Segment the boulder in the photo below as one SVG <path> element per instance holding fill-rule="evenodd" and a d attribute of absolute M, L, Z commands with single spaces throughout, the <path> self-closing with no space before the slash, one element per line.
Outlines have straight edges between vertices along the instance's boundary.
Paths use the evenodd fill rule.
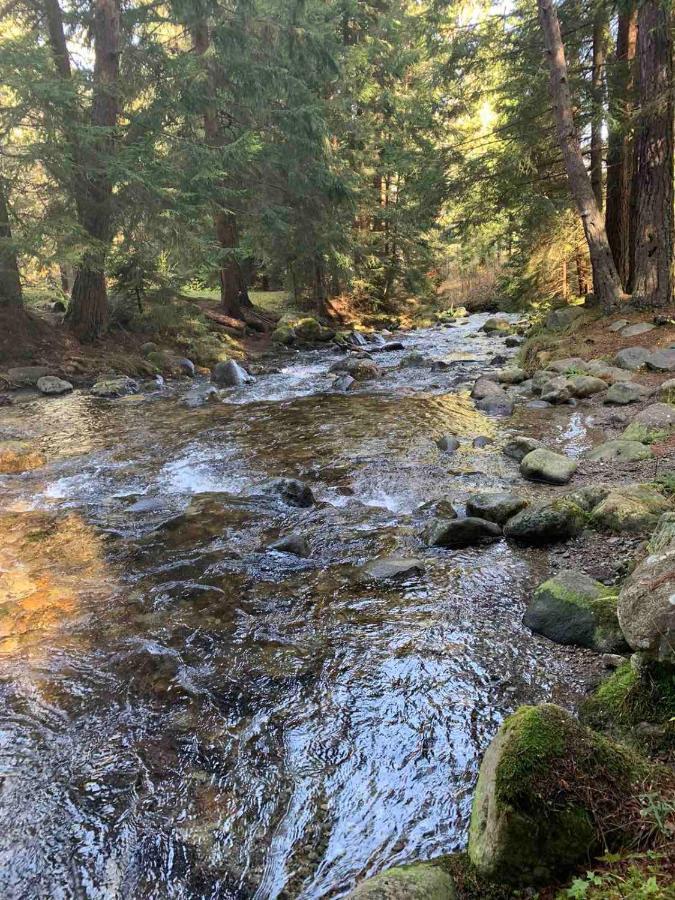
<path fill-rule="evenodd" d="M 639 346 L 623 348 L 614 356 L 614 364 L 623 369 L 634 371 L 644 367 L 651 352 L 649 349 Z"/>
<path fill-rule="evenodd" d="M 38 468 L 44 465 L 44 458 L 30 442 L 13 440 L 0 441 L 0 475 L 9 474 L 18 474 Z"/>
<path fill-rule="evenodd" d="M 619 622 L 626 639 L 633 650 L 640 651 L 653 660 L 675 665 L 675 552 L 674 525 L 672 514 L 662 520 L 648 547 L 648 554 L 637 566 L 621 588 L 618 601 L 618 612 Z"/>
<path fill-rule="evenodd" d="M 565 306 L 550 312 L 547 317 L 546 322 L 546 328 L 553 330 L 561 330 L 568 327 L 578 318 L 583 315 L 584 311 L 583 307 L 575 306 Z"/>
<path fill-rule="evenodd" d="M 669 349 L 665 350 L 657 350 L 652 352 L 648 357 L 646 361 L 647 368 L 660 372 L 671 372 L 675 371 L 675 349 Z"/>
<path fill-rule="evenodd" d="M 558 376 L 549 380 L 542 386 L 541 393 L 541 400 L 554 404 L 560 404 L 567 403 L 573 395 L 571 382 L 564 376 Z"/>
<path fill-rule="evenodd" d="M 514 403 L 503 391 L 501 396 L 494 394 L 476 402 L 475 405 L 476 409 L 486 413 L 491 416 L 508 416 L 512 415 L 514 408 Z"/>
<path fill-rule="evenodd" d="M 501 528 L 493 522 L 473 517 L 468 517 L 461 519 L 447 520 L 439 519 L 432 521 L 425 530 L 424 537 L 428 545 L 452 549 L 456 549 L 471 546 L 498 539 L 502 533 Z"/>
<path fill-rule="evenodd" d="M 382 352 L 390 352 L 399 351 L 404 349 L 404 344 L 400 341 L 390 341 L 383 344 L 379 349 Z"/>
<path fill-rule="evenodd" d="M 313 343 L 326 342 L 332 340 L 335 336 L 335 331 L 322 325 L 314 317 L 307 317 L 293 323 L 293 328 L 296 338 L 301 341 L 307 343 Z"/>
<path fill-rule="evenodd" d="M 269 545 L 268 549 L 273 551 L 291 554 L 301 557 L 310 557 L 310 551 L 309 545 L 305 537 L 298 533 L 291 533 L 280 538 Z"/>
<path fill-rule="evenodd" d="M 661 515 L 670 510 L 670 502 L 655 488 L 646 484 L 639 484 L 616 488 L 609 493 L 591 512 L 591 523 L 597 528 L 614 532 L 643 533 L 655 527 Z"/>
<path fill-rule="evenodd" d="M 572 500 L 564 497 L 551 502 L 527 507 L 507 522 L 504 527 L 504 535 L 508 538 L 526 544 L 535 546 L 565 540 L 579 533 L 586 523 L 587 516 L 583 508 Z"/>
<path fill-rule="evenodd" d="M 332 372 L 345 372 L 349 375 L 356 381 L 364 381 L 376 379 L 381 375 L 381 371 L 374 361 L 369 358 L 361 358 L 351 357 L 333 365 L 330 370 Z"/>
<path fill-rule="evenodd" d="M 633 462 L 639 461 L 653 457 L 653 452 L 649 446 L 636 441 L 618 439 L 611 440 L 599 445 L 585 454 L 587 459 L 595 461 L 610 461 Z"/>
<path fill-rule="evenodd" d="M 435 442 L 440 451 L 448 452 L 454 452 L 459 448 L 460 444 L 459 440 L 453 435 L 444 435 Z"/>
<path fill-rule="evenodd" d="M 620 381 L 625 381 L 630 380 L 631 376 L 630 371 L 619 367 L 610 365 L 602 360 L 590 360 L 586 365 L 586 374 L 595 376 L 610 384 Z"/>
<path fill-rule="evenodd" d="M 158 345 L 154 342 L 150 341 L 142 344 L 140 349 L 141 349 L 142 354 L 146 357 L 151 353 L 157 352 L 159 349 Z"/>
<path fill-rule="evenodd" d="M 654 324 L 645 322 L 626 326 L 620 332 L 623 337 L 632 337 L 647 333 L 653 330 L 656 326 Z"/>
<path fill-rule="evenodd" d="M 603 813 L 610 820 L 625 821 L 623 814 L 647 773 L 649 767 L 626 748 L 607 739 L 579 723 L 570 713 L 551 703 L 537 707 L 523 706 L 505 721 L 490 745 L 482 761 L 473 802 L 468 850 L 470 858 L 481 875 L 502 883 L 524 884 L 549 883 L 585 863 L 603 848 L 616 851 L 628 837 L 623 829 L 612 829 L 603 835 L 593 797 L 603 797 Z M 633 824 L 626 821 L 626 832 Z"/>
<path fill-rule="evenodd" d="M 10 368 L 7 372 L 8 379 L 14 385 L 22 387 L 29 387 L 36 386 L 39 379 L 50 375 L 53 371 L 50 367 L 44 366 L 23 366 Z"/>
<path fill-rule="evenodd" d="M 604 399 L 604 403 L 608 404 L 625 405 L 641 401 L 648 393 L 647 389 L 641 385 L 628 381 L 617 382 L 610 386 Z"/>
<path fill-rule="evenodd" d="M 488 446 L 494 444 L 494 440 L 493 438 L 481 435 L 473 439 L 472 443 L 472 447 L 479 449 L 483 449 Z"/>
<path fill-rule="evenodd" d="M 520 346 L 524 343 L 525 339 L 522 335 L 508 335 L 505 339 L 504 343 L 506 347 L 514 348 Z"/>
<path fill-rule="evenodd" d="M 409 866 L 392 868 L 364 881 L 348 894 L 346 900 L 458 900 L 452 876 L 441 867 L 432 863 L 417 863 Z"/>
<path fill-rule="evenodd" d="M 529 480 L 540 481 L 551 484 L 565 484 L 569 482 L 577 468 L 577 463 L 564 455 L 542 448 L 532 451 L 522 458 L 520 465 L 520 470 L 522 475 Z"/>
<path fill-rule="evenodd" d="M 535 372 L 531 380 L 532 384 L 532 393 L 536 394 L 540 394 L 545 384 L 551 380 L 551 372 L 547 370 L 541 369 Z"/>
<path fill-rule="evenodd" d="M 127 376 L 116 376 L 104 377 L 98 380 L 91 388 L 91 394 L 96 397 L 101 398 L 116 398 L 127 395 L 137 393 L 139 389 L 138 383 L 134 380 Z"/>
<path fill-rule="evenodd" d="M 175 362 L 180 374 L 190 377 L 194 377 L 196 372 L 194 363 L 190 359 L 183 357 L 177 357 Z"/>
<path fill-rule="evenodd" d="M 336 377 L 331 386 L 333 390 L 341 392 L 346 392 L 352 389 L 352 388 L 356 383 L 356 381 L 350 374 L 346 373 Z"/>
<path fill-rule="evenodd" d="M 365 581 L 374 580 L 379 581 L 400 579 L 422 575 L 425 570 L 424 562 L 420 559 L 390 556 L 373 559 L 359 568 L 359 579 Z"/>
<path fill-rule="evenodd" d="M 631 423 L 621 436 L 628 440 L 639 440 L 652 442 L 669 436 L 675 429 L 675 407 L 667 403 L 656 403 L 648 406 L 635 415 Z"/>
<path fill-rule="evenodd" d="M 586 373 L 587 362 L 583 359 L 579 357 L 570 357 L 552 361 L 546 365 L 546 369 L 549 373 L 553 372 L 562 375 L 570 373 Z"/>
<path fill-rule="evenodd" d="M 482 331 L 489 334 L 499 333 L 504 334 L 512 331 L 512 326 L 506 319 L 498 318 L 488 318 L 481 327 Z"/>
<path fill-rule="evenodd" d="M 664 381 L 660 386 L 658 396 L 660 401 L 670 404 L 675 404 L 675 378 Z"/>
<path fill-rule="evenodd" d="M 557 643 L 579 646 L 605 653 L 618 653 L 625 650 L 626 646 L 617 617 L 617 593 L 589 576 L 574 570 L 568 570 L 559 573 L 538 587 L 529 604 L 523 620 L 525 626 Z"/>
<path fill-rule="evenodd" d="M 306 508 L 312 506 L 315 502 L 313 494 L 309 486 L 300 480 L 289 478 L 274 478 L 264 482 L 261 486 L 261 493 L 279 498 L 288 505 L 297 507 Z"/>
<path fill-rule="evenodd" d="M 497 376 L 499 383 L 511 385 L 519 384 L 527 379 L 527 373 L 521 368 L 513 366 L 502 369 L 497 373 Z"/>
<path fill-rule="evenodd" d="M 46 395 L 60 395 L 73 391 L 73 384 L 55 376 L 43 376 L 37 380 L 37 387 L 40 392 Z"/>
<path fill-rule="evenodd" d="M 502 525 L 518 513 L 528 505 L 528 501 L 514 494 L 506 492 L 481 492 L 470 496 L 466 502 L 467 515 Z"/>
<path fill-rule="evenodd" d="M 543 448 L 543 444 L 539 440 L 525 436 L 516 436 L 508 441 L 503 448 L 503 454 L 519 462 L 529 453 L 534 450 Z"/>
<path fill-rule="evenodd" d="M 474 384 L 471 393 L 471 397 L 476 400 L 482 400 L 494 396 L 500 397 L 505 396 L 503 390 L 497 382 L 485 376 L 481 376 Z"/>
<path fill-rule="evenodd" d="M 296 332 L 292 326 L 286 323 L 281 323 L 271 334 L 271 338 L 273 342 L 288 346 L 292 345 L 296 340 Z"/>
<path fill-rule="evenodd" d="M 594 376 L 586 375 L 579 375 L 569 378 L 568 384 L 571 388 L 572 396 L 583 399 L 606 390 L 609 385 L 604 381 Z"/>
<path fill-rule="evenodd" d="M 241 386 L 252 382 L 256 379 L 249 375 L 247 371 L 234 360 L 228 360 L 223 362 L 219 362 L 213 369 L 211 373 L 211 380 L 216 384 L 223 386 Z"/>

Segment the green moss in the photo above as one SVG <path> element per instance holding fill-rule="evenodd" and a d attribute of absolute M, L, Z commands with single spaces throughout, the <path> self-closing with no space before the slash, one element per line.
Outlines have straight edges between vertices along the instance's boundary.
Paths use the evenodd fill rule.
<path fill-rule="evenodd" d="M 374 877 L 366 880 L 355 888 L 348 896 L 354 900 L 407 900 L 456 900 L 456 894 L 452 877 L 443 867 L 429 863 L 419 863 L 388 869 Z"/>
<path fill-rule="evenodd" d="M 670 432 L 666 430 L 651 429 L 643 424 L 638 422 L 632 422 L 624 431 L 621 437 L 624 440 L 631 440 L 646 444 L 652 444 L 669 437 Z"/>

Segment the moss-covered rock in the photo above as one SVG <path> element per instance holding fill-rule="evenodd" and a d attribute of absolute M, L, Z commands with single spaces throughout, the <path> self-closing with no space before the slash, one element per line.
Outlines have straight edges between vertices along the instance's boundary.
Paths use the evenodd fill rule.
<path fill-rule="evenodd" d="M 634 418 L 632 422 L 625 430 L 622 437 L 627 440 L 637 440 L 643 442 L 655 442 L 672 434 L 675 430 L 675 407 L 668 403 L 655 403 L 640 411 Z"/>
<path fill-rule="evenodd" d="M 271 339 L 276 343 L 288 346 L 292 345 L 296 340 L 296 333 L 293 327 L 286 323 L 284 323 L 279 325 L 271 334 Z"/>
<path fill-rule="evenodd" d="M 577 468 L 577 462 L 565 456 L 543 448 L 539 448 L 532 451 L 522 458 L 520 465 L 521 474 L 528 479 L 554 484 L 565 484 L 570 481 Z"/>
<path fill-rule="evenodd" d="M 604 442 L 585 454 L 589 460 L 596 461 L 613 461 L 630 462 L 639 461 L 653 457 L 653 452 L 649 446 L 640 442 L 622 439 L 617 439 Z"/>
<path fill-rule="evenodd" d="M 627 834 L 619 829 L 603 835 L 603 819 L 622 809 L 638 789 L 649 767 L 630 751 L 585 727 L 564 710 L 553 704 L 537 707 L 523 707 L 505 721 L 486 753 L 482 763 L 473 804 L 469 841 L 469 857 L 482 875 L 514 883 L 544 883 L 582 863 L 606 841 L 610 848 L 620 846 Z M 595 805 L 597 796 L 602 798 L 601 808 Z"/>
<path fill-rule="evenodd" d="M 518 513 L 528 505 L 528 501 L 517 495 L 506 492 L 480 492 L 469 497 L 466 506 L 468 515 L 502 525 Z"/>
<path fill-rule="evenodd" d="M 503 334 L 512 333 L 513 329 L 512 325 L 505 319 L 498 318 L 488 318 L 481 327 L 481 330 L 489 334 L 496 333 Z"/>
<path fill-rule="evenodd" d="M 619 625 L 617 615 L 617 592 L 580 572 L 569 570 L 560 573 L 549 579 L 536 589 L 523 620 L 525 626 L 557 643 L 577 645 L 602 652 L 616 653 L 626 650 L 627 646 Z"/>
<path fill-rule="evenodd" d="M 671 504 L 656 487 L 646 484 L 624 486 L 610 492 L 605 499 L 591 511 L 591 523 L 597 528 L 614 532 L 642 533 L 654 528 L 662 514 L 670 510 Z"/>
<path fill-rule="evenodd" d="M 308 317 L 296 321 L 293 325 L 293 330 L 297 339 L 303 342 L 310 343 L 316 343 L 331 341 L 335 335 L 335 331 L 322 325 L 314 317 Z"/>
<path fill-rule="evenodd" d="M 457 895 L 451 875 L 441 867 L 430 863 L 419 863 L 411 865 L 393 868 L 381 873 L 357 886 L 348 896 L 349 900 L 456 900 Z"/>
<path fill-rule="evenodd" d="M 504 527 L 504 535 L 508 538 L 530 545 L 544 544 L 566 539 L 579 533 L 587 522 L 587 516 L 581 506 L 567 498 L 560 498 L 552 502 L 528 507 L 509 520 Z"/>

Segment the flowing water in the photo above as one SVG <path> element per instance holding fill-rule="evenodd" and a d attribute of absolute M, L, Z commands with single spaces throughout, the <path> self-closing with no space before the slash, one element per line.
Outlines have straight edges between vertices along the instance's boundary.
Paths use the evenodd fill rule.
<path fill-rule="evenodd" d="M 405 344 L 449 363 L 445 371 L 395 368 L 402 353 L 381 354 L 386 376 L 347 394 L 331 393 L 328 369 L 341 355 L 328 349 L 283 357 L 279 370 L 246 387 L 227 391 L 222 402 L 199 402 L 206 385 L 149 386 L 138 396 L 105 402 L 80 392 L 58 399 L 26 397 L 0 414 L 0 437 L 27 437 L 48 460 L 45 468 L 0 479 L 0 896 L 8 898 L 318 898 L 342 896 L 359 876 L 463 846 L 479 759 L 503 717 L 524 702 L 574 702 L 590 664 L 588 657 L 531 635 L 521 625 L 525 598 L 547 571 L 544 552 L 520 550 L 504 542 L 462 551 L 429 550 L 419 540 L 432 501 L 451 500 L 460 508 L 470 491 L 522 484 L 515 464 L 493 448 L 472 449 L 473 436 L 495 434 L 496 423 L 475 411 L 465 389 L 503 342 L 475 333 L 485 317 L 476 316 L 460 327 L 408 333 Z M 427 571 L 398 583 L 363 581 L 358 565 L 386 554 L 423 557 Z M 287 507 L 260 492 L 264 480 L 278 476 L 300 477 L 310 484 L 318 503 L 309 509 Z M 589 438 L 582 417 L 557 421 L 552 410 L 549 423 L 557 443 L 577 453 Z M 312 545 L 308 560 L 264 548 L 289 531 L 301 531 Z M 461 450 L 452 455 L 438 451 L 434 440 L 450 431 L 462 437 Z"/>

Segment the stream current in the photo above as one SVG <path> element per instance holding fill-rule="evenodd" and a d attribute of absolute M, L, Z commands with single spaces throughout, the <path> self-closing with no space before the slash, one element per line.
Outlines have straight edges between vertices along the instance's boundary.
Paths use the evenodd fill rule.
<path fill-rule="evenodd" d="M 504 716 L 523 703 L 553 701 L 573 707 L 584 685 L 589 656 L 532 635 L 520 624 L 527 596 L 548 573 L 546 551 L 521 549 L 505 542 L 457 551 L 426 549 L 419 538 L 433 501 L 452 501 L 459 511 L 471 491 L 512 488 L 532 496 L 550 489 L 522 483 L 516 464 L 491 445 L 475 450 L 472 439 L 527 425 L 527 410 L 510 420 L 492 420 L 475 411 L 466 391 L 504 342 L 478 331 L 486 316 L 474 316 L 455 327 L 406 333 L 404 351 L 377 355 L 385 375 L 346 394 L 331 392 L 330 366 L 342 357 L 334 348 L 285 355 L 252 385 L 226 390 L 220 402 L 202 402 L 206 383 L 146 384 L 141 394 L 112 401 L 97 400 L 84 391 L 55 399 L 26 394 L 0 413 L 0 437 L 30 440 L 47 460 L 40 470 L 0 477 L 0 893 L 3 898 L 302 898 L 342 897 L 358 879 L 387 867 L 464 847 L 479 759 Z M 426 572 L 397 582 L 362 580 L 358 566 L 385 555 L 422 557 Z M 260 493 L 264 480 L 282 475 L 307 481 L 318 502 L 308 510 L 289 507 Z M 550 443 L 576 454 L 589 442 L 582 416 L 546 411 Z M 312 553 L 307 559 L 265 549 L 275 539 L 294 530 L 308 538 Z M 398 368 L 399 359 L 412 349 L 448 363 L 447 369 Z M 435 440 L 452 432 L 463 442 L 455 454 L 439 452 Z"/>

